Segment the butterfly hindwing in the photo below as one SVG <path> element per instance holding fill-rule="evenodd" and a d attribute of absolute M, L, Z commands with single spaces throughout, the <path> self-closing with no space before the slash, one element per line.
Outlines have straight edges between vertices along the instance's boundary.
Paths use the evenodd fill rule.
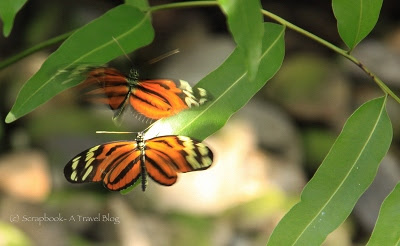
<path fill-rule="evenodd" d="M 188 172 L 206 169 L 211 166 L 213 157 L 211 150 L 207 146 L 200 142 L 191 138 L 183 136 L 173 136 L 167 136 L 157 137 L 150 140 L 146 141 L 146 160 L 145 165 L 147 172 L 152 179 L 160 184 L 169 186 L 176 182 L 178 172 Z"/>
<path fill-rule="evenodd" d="M 121 156 L 119 160 L 115 163 L 115 167 L 106 174 L 103 181 L 104 185 L 110 190 L 114 190 L 116 191 L 124 189 L 134 184 L 139 178 L 141 173 L 142 167 L 140 163 L 141 159 L 141 155 L 139 149 L 134 149 L 136 150 L 131 150 Z"/>

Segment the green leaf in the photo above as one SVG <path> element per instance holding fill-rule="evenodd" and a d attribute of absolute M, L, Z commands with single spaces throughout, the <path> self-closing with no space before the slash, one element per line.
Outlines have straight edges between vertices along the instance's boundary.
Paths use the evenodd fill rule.
<path fill-rule="evenodd" d="M 147 0 L 125 0 L 125 3 L 135 7 L 141 10 L 142 11 L 147 11 L 149 8 L 149 4 Z"/>
<path fill-rule="evenodd" d="M 201 140 L 214 133 L 224 125 L 230 116 L 246 104 L 266 83 L 279 69 L 282 63 L 284 56 L 284 33 L 285 29 L 283 26 L 271 23 L 265 23 L 264 27 L 265 31 L 262 48 L 262 53 L 259 60 L 260 67 L 253 81 L 248 78 L 246 69 L 243 65 L 244 53 L 242 49 L 236 48 L 223 64 L 200 81 L 196 86 L 206 89 L 213 97 L 212 101 L 200 107 L 183 111 L 176 115 L 156 122 L 146 134 L 146 138 L 162 135 L 175 134 L 189 136 Z"/>
<path fill-rule="evenodd" d="M 15 17 L 18 12 L 23 6 L 27 1 L 28 0 L 1 0 L 0 3 L 0 18 L 2 19 L 3 23 L 3 36 L 8 37 L 11 32 L 13 26 L 14 20 Z"/>
<path fill-rule="evenodd" d="M 380 10 L 382 6 L 383 0 L 333 0 L 332 5 L 334 14 L 337 20 L 337 24 L 339 33 L 342 39 L 346 44 L 350 50 L 353 50 L 357 44 L 367 36 L 372 30 L 378 21 Z"/>
<path fill-rule="evenodd" d="M 400 245 L 400 182 L 391 193 L 385 200 L 382 205 L 379 214 L 378 219 L 371 237 L 367 245 L 370 246 L 376 245 L 379 246 L 383 246 Z"/>
<path fill-rule="evenodd" d="M 271 235 L 268 245 L 319 245 L 324 241 L 328 234 L 338 227 L 349 215 L 358 199 L 372 182 L 376 174 L 379 164 L 389 149 L 392 137 L 392 126 L 385 109 L 386 101 L 385 96 L 368 102 L 354 112 L 352 116 L 348 119 L 342 131 L 314 176 L 308 183 L 301 194 L 301 201 L 288 212 L 280 222 Z"/>
<path fill-rule="evenodd" d="M 263 19 L 261 11 L 261 5 L 260 0 L 217 0 L 226 16 L 229 29 L 238 47 L 244 50 L 244 63 L 248 70 L 248 75 L 250 79 L 254 79 L 258 69 L 262 46 L 263 30 Z"/>
<path fill-rule="evenodd" d="M 84 79 L 84 74 L 80 73 L 80 68 L 90 65 L 100 65 L 106 63 L 122 54 L 121 46 L 125 52 L 130 52 L 151 42 L 154 36 L 154 31 L 151 24 L 149 15 L 144 14 L 136 8 L 129 5 L 120 5 L 80 29 L 70 36 L 43 64 L 39 71 L 28 80 L 19 93 L 15 103 L 6 118 L 6 122 L 9 123 L 28 113 L 54 96 L 66 89 L 76 85 Z"/>

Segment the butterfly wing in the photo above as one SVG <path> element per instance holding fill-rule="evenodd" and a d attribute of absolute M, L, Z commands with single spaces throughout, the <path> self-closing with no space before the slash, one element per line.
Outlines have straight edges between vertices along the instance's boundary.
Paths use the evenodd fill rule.
<path fill-rule="evenodd" d="M 208 99 L 207 92 L 201 88 L 197 88 L 194 93 L 193 89 L 188 82 L 182 80 L 156 79 L 154 80 L 142 80 L 132 87 L 132 91 L 129 100 L 130 105 L 138 112 L 148 118 L 153 119 L 159 119 L 171 116 L 181 111 L 194 106 L 198 106 L 205 103 Z"/>
<path fill-rule="evenodd" d="M 199 88 L 194 89 L 184 80 L 157 79 L 151 80 L 137 80 L 137 71 L 133 69 L 128 77 L 114 68 L 102 67 L 98 67 L 90 70 L 86 79 L 82 85 L 83 89 L 84 99 L 89 102 L 93 103 L 109 105 L 110 109 L 115 110 L 114 118 L 118 117 L 123 112 L 128 100 L 133 109 L 147 118 L 156 120 L 174 115 L 181 111 L 192 107 L 199 106 L 207 102 L 210 98 L 206 90 Z"/>
<path fill-rule="evenodd" d="M 157 137 L 146 141 L 145 146 L 145 165 L 148 175 L 155 181 L 160 184 L 168 186 L 173 185 L 177 179 L 177 173 L 181 171 L 181 173 L 207 169 L 211 166 L 213 159 L 213 153 L 206 145 L 198 141 L 188 137 L 170 135 L 172 136 L 167 136 Z"/>
<path fill-rule="evenodd" d="M 112 110 L 117 110 L 116 115 L 121 114 L 125 106 L 126 102 L 129 97 L 131 89 L 129 84 L 128 79 L 124 74 L 113 68 L 103 67 L 98 67 L 90 70 L 86 79 L 81 86 L 84 97 L 85 100 L 91 103 L 108 105 Z"/>
<path fill-rule="evenodd" d="M 68 162 L 64 169 L 64 175 L 68 181 L 74 183 L 97 182 L 102 182 L 107 189 L 115 191 L 124 189 L 134 184 L 139 177 L 141 172 L 140 157 L 141 155 L 138 149 L 135 141 L 116 141 L 98 145 L 84 151 Z"/>

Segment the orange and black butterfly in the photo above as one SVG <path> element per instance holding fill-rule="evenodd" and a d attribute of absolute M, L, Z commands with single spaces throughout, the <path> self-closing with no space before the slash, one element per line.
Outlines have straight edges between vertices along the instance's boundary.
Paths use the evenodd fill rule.
<path fill-rule="evenodd" d="M 207 146 L 200 142 L 189 137 L 172 135 L 156 137 L 148 140 L 143 140 L 143 134 L 139 133 L 135 141 L 116 141 L 98 145 L 84 151 L 75 157 L 65 166 L 64 171 L 65 176 L 68 181 L 74 183 L 97 182 L 102 182 L 107 189 L 114 191 L 119 191 L 127 188 L 132 185 L 140 178 L 142 182 L 142 190 L 145 191 L 146 187 L 146 178 L 148 174 L 154 181 L 162 185 L 169 186 L 173 185 L 177 180 L 177 173 L 182 173 L 206 169 L 211 166 L 213 159 L 213 153 Z"/>
<path fill-rule="evenodd" d="M 202 88 L 193 89 L 188 82 L 181 80 L 157 79 L 139 80 L 138 71 L 132 68 L 128 77 L 116 69 L 107 67 L 97 67 L 88 71 L 88 76 L 82 85 L 84 89 L 83 91 L 85 99 L 90 102 L 108 105 L 114 112 L 114 118 L 120 116 L 128 104 L 140 114 L 150 119 L 155 120 L 171 116 L 183 110 L 196 106 L 200 106 L 209 100 L 209 96 L 206 90 Z"/>

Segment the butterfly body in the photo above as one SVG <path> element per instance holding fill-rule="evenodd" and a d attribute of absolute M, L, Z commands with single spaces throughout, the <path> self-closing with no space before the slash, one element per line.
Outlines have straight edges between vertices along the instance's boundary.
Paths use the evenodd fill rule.
<path fill-rule="evenodd" d="M 89 70 L 87 79 L 83 82 L 84 87 L 84 94 L 87 100 L 91 102 L 105 104 L 115 111 L 114 118 L 118 117 L 124 110 L 128 103 L 135 111 L 148 118 L 155 120 L 171 116 L 183 110 L 193 107 L 202 105 L 209 100 L 206 90 L 199 88 L 193 89 L 185 80 L 157 79 L 139 80 L 137 70 L 132 69 L 127 77 L 117 69 L 105 67 L 100 67 Z"/>
<path fill-rule="evenodd" d="M 132 185 L 141 177 L 142 179 L 142 191 L 146 190 L 147 175 L 156 182 L 162 185 L 169 186 L 174 184 L 177 180 L 177 173 L 194 171 L 206 169 L 210 167 L 212 163 L 213 155 L 210 149 L 202 143 L 189 137 L 175 135 L 156 137 L 145 141 L 141 132 L 135 141 L 116 141 L 98 145 L 84 151 L 72 159 L 64 168 L 64 173 L 67 180 L 73 183 L 98 182 L 102 182 L 107 189 L 114 191 L 122 190 Z"/>

